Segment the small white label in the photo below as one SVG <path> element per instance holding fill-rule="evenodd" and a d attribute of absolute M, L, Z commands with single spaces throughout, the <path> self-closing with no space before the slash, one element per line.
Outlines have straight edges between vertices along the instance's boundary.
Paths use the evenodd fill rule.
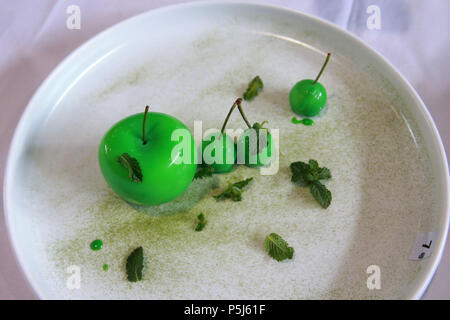
<path fill-rule="evenodd" d="M 381 10 L 379 6 L 375 5 L 371 5 L 367 7 L 366 12 L 366 13 L 370 15 L 367 20 L 366 25 L 369 30 L 381 30 Z"/>
<path fill-rule="evenodd" d="M 438 231 L 434 231 L 432 232 L 422 232 L 417 235 L 415 242 L 409 257 L 410 260 L 422 260 L 430 256 L 432 253 L 438 233 Z"/>
<path fill-rule="evenodd" d="M 367 288 L 370 290 L 375 290 L 373 289 L 380 290 L 381 288 L 381 270 L 379 266 L 377 265 L 371 265 L 367 267 L 366 273 L 371 275 L 367 278 Z"/>

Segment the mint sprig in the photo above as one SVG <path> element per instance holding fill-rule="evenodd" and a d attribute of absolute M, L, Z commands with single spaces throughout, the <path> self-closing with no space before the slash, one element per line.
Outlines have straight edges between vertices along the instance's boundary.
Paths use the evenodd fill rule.
<path fill-rule="evenodd" d="M 320 180 L 328 180 L 332 178 L 331 173 L 329 169 L 325 167 L 320 167 L 316 160 L 311 159 L 308 163 L 300 162 L 302 161 L 291 163 L 290 167 L 292 174 L 291 181 L 300 186 L 309 187 L 312 195 L 321 206 L 326 209 L 331 204 L 332 196 L 331 192 L 327 189 L 325 185 L 320 182 Z"/>
<path fill-rule="evenodd" d="M 143 175 L 141 169 L 137 160 L 129 155 L 128 153 L 123 153 L 122 155 L 118 157 L 118 162 L 122 164 L 128 171 L 128 175 L 130 180 L 138 183 L 142 183 L 143 179 Z"/>
<path fill-rule="evenodd" d="M 294 252 L 294 248 L 290 247 L 286 241 L 282 237 L 275 233 L 272 233 L 264 239 L 264 248 L 272 258 L 278 261 L 282 261 L 286 259 L 292 259 Z"/>
<path fill-rule="evenodd" d="M 249 178 L 244 180 L 243 180 L 229 185 L 221 194 L 214 196 L 214 198 L 218 201 L 224 200 L 226 199 L 230 199 L 233 201 L 237 202 L 242 200 L 242 194 L 243 190 L 253 179 L 254 178 Z"/>
<path fill-rule="evenodd" d="M 249 101 L 250 101 L 256 97 L 263 88 L 264 86 L 262 81 L 260 77 L 258 76 L 254 77 L 248 85 L 247 89 L 243 95 L 244 100 Z"/>

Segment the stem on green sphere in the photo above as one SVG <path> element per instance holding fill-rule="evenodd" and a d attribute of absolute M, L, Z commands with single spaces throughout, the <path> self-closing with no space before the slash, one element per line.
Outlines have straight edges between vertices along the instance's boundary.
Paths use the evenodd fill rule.
<path fill-rule="evenodd" d="M 221 134 L 223 134 L 227 123 L 235 107 L 239 105 L 241 103 L 242 99 L 240 98 L 238 98 L 233 104 L 229 111 L 229 112 L 226 117 L 221 130 Z"/>
<path fill-rule="evenodd" d="M 149 106 L 146 106 L 144 114 L 143 123 L 143 134 L 142 138 L 143 140 L 143 144 L 145 145 L 147 141 L 146 142 L 145 135 L 145 128 L 146 120 L 149 108 Z"/>
<path fill-rule="evenodd" d="M 328 53 L 324 64 L 323 65 L 319 73 L 313 83 L 313 84 L 317 83 L 317 82 L 322 74 L 330 59 L 331 55 L 331 53 Z"/>
<path fill-rule="evenodd" d="M 248 128 L 252 128 L 251 124 L 250 124 L 245 115 L 243 109 L 241 105 L 242 100 L 241 98 L 238 102 L 237 100 L 238 108 L 238 109 L 242 117 L 246 124 L 247 124 Z"/>

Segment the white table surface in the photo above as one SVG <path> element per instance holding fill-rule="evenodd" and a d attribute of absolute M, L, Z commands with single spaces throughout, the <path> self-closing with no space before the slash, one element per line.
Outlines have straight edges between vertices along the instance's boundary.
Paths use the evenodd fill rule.
<path fill-rule="evenodd" d="M 8 149 L 16 125 L 28 101 L 43 80 L 61 60 L 85 41 L 106 28 L 129 17 L 151 9 L 187 1 L 179 0 L 62 0 L 58 1 L 44 0 L 0 0 L 0 175 L 2 182 Z M 324 18 L 355 34 L 390 60 L 410 82 L 422 98 L 432 115 L 439 130 L 448 155 L 450 151 L 450 35 L 450 1 L 446 0 L 301 0 L 266 0 L 261 2 L 285 6 Z M 21 271 L 10 245 L 3 217 L 3 201 L 2 197 L 0 224 L 0 299 L 32 299 L 36 298 Z M 450 243 L 448 243 L 443 258 L 435 276 L 423 299 L 450 299 Z M 66 27 L 66 21 L 69 16 L 66 12 L 69 5 L 78 5 L 81 10 L 81 30 L 71 30 Z M 381 13 L 381 30 L 368 30 L 366 23 L 369 15 L 366 11 L 369 5 L 378 5 Z"/>

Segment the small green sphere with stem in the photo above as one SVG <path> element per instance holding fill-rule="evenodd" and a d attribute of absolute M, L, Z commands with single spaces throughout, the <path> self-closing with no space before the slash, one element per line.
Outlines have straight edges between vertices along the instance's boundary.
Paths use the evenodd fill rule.
<path fill-rule="evenodd" d="M 233 139 L 225 133 L 225 128 L 232 113 L 235 108 L 243 99 L 238 98 L 233 104 L 228 113 L 222 127 L 220 132 L 214 133 L 209 135 L 202 140 L 202 146 L 201 144 L 202 151 L 203 163 L 211 165 L 214 170 L 214 173 L 226 173 L 231 172 L 236 162 L 236 148 Z M 221 155 L 216 156 L 216 152 L 221 153 Z"/>
<path fill-rule="evenodd" d="M 238 104 L 238 108 L 241 115 L 248 128 L 240 136 L 237 142 L 237 149 L 238 163 L 243 163 L 249 167 L 259 167 L 269 165 L 271 158 L 272 140 L 271 135 L 268 129 L 263 126 L 268 122 L 266 120 L 261 123 L 256 122 L 252 126 L 247 119 L 240 102 Z"/>
<path fill-rule="evenodd" d="M 327 93 L 325 87 L 320 83 L 318 81 L 329 61 L 332 53 L 328 53 L 325 62 L 315 80 L 307 79 L 297 82 L 291 90 L 290 92 L 289 99 L 292 110 L 296 113 L 302 116 L 308 117 L 312 117 L 318 115 L 322 110 L 326 103 L 327 99 Z"/>

